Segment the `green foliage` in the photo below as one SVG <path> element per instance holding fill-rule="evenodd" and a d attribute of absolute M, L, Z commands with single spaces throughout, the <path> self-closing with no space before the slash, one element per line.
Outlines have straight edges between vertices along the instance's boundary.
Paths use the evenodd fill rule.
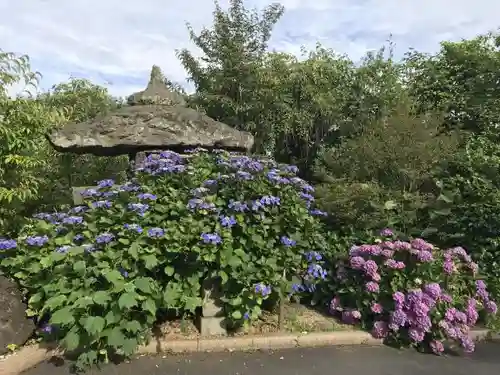
<path fill-rule="evenodd" d="M 193 314 L 202 304 L 202 286 L 208 280 L 215 280 L 220 284 L 228 320 L 237 325 L 246 324 L 259 317 L 263 301 L 274 296 L 284 297 L 300 278 L 305 278 L 310 286 L 323 274 L 306 256 L 312 251 L 321 252 L 327 247 L 321 224 L 315 216 L 323 213 L 311 209 L 313 188 L 295 175 L 296 167 L 221 152 L 213 154 L 200 151 L 185 157 L 169 152 L 150 156 L 139 170 L 137 180 L 117 187 L 112 180 L 102 180 L 97 188 L 84 191 L 85 205 L 74 207 L 68 212 L 37 215 L 39 222 L 26 228 L 17 240 L 17 249 L 6 254 L 1 266 L 25 288 L 29 297 L 29 312 L 43 321 L 47 319 L 53 330 L 49 336 L 58 339 L 66 349 L 83 349 L 78 361 L 78 366 L 84 366 L 113 354 L 129 355 L 147 339 L 159 309 L 174 309 Z M 8 248 L 12 242 L 2 241 L 0 248 Z"/>
<path fill-rule="evenodd" d="M 433 166 L 450 157 L 458 148 L 458 138 L 450 134 L 444 135 L 437 134 L 441 122 L 438 116 L 415 116 L 410 113 L 409 103 L 402 103 L 386 116 L 365 126 L 356 136 L 348 138 L 339 145 L 324 150 L 322 157 L 317 163 L 316 174 L 324 182 L 318 187 L 317 196 L 320 207 L 331 214 L 328 220 L 337 231 L 347 227 L 376 230 L 386 226 L 396 228 L 408 234 L 419 234 L 418 212 L 433 200 L 435 188 L 432 178 Z"/>
<path fill-rule="evenodd" d="M 63 118 L 59 111 L 46 107 L 28 97 L 22 97 L 12 98 L 7 95 L 7 89 L 13 85 L 23 85 L 29 87 L 35 87 L 40 74 L 30 71 L 29 60 L 26 56 L 18 57 L 9 53 L 0 52 L 0 227 L 5 234 L 14 233 L 25 220 L 19 214 L 29 202 L 38 199 L 42 190 L 43 181 L 40 172 L 48 165 L 47 154 L 43 147 L 44 140 L 43 135 L 48 125 L 61 123 Z"/>
<path fill-rule="evenodd" d="M 470 251 L 471 255 L 480 265 L 491 287 L 491 292 L 495 299 L 500 298 L 500 260 L 498 226 L 500 219 L 500 149 L 497 136 L 470 136 L 463 150 L 445 163 L 436 172 L 435 177 L 439 182 L 441 193 L 435 203 L 428 208 L 429 220 L 429 236 L 447 245 L 451 246 L 459 243 Z"/>
<path fill-rule="evenodd" d="M 406 56 L 406 79 L 411 95 L 415 97 L 419 105 L 419 111 L 424 112 L 437 109 L 446 113 L 444 124 L 446 128 L 451 129 L 459 128 L 475 132 L 481 132 L 493 128 L 498 122 L 499 114 L 500 94 L 497 82 L 500 78 L 500 63 L 499 38 L 497 34 L 490 33 L 468 40 L 463 40 L 459 42 L 442 42 L 440 52 L 433 56 L 413 51 Z"/>

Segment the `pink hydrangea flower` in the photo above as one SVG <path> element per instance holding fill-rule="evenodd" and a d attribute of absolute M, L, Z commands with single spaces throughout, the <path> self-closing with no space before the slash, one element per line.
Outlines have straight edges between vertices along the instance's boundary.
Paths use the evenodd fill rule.
<path fill-rule="evenodd" d="M 376 303 L 376 302 L 371 305 L 371 311 L 374 313 L 379 314 L 383 312 L 383 307 L 380 303 Z"/>
<path fill-rule="evenodd" d="M 430 347 L 433 353 L 437 355 L 439 355 L 443 353 L 444 351 L 444 346 L 442 341 L 436 340 L 434 340 L 430 342 Z"/>

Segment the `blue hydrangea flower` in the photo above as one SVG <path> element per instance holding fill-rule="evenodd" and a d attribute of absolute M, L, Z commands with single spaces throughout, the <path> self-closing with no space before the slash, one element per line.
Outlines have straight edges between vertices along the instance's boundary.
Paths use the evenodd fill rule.
<path fill-rule="evenodd" d="M 147 233 L 149 237 L 154 238 L 158 238 L 164 236 L 165 232 L 165 230 L 164 229 L 155 227 L 156 228 L 152 228 L 148 229 Z"/>
<path fill-rule="evenodd" d="M 295 246 L 296 245 L 296 241 L 285 236 L 282 236 L 280 239 L 281 243 L 286 246 L 289 247 Z"/>
<path fill-rule="evenodd" d="M 221 243 L 222 241 L 221 237 L 218 234 L 214 233 L 202 233 L 200 237 L 205 244 L 212 244 L 216 245 Z"/>
<path fill-rule="evenodd" d="M 226 227 L 230 227 L 234 226 L 237 222 L 234 216 L 224 216 L 220 218 L 220 222 L 222 226 Z"/>
<path fill-rule="evenodd" d="M 260 283 L 254 286 L 256 287 L 254 288 L 255 292 L 262 295 L 262 297 L 264 297 L 270 294 L 272 290 L 271 291 L 271 287 L 264 285 L 266 284 Z"/>
<path fill-rule="evenodd" d="M 194 197 L 200 198 L 204 196 L 209 190 L 205 187 L 199 187 L 192 190 L 191 193 Z"/>
<path fill-rule="evenodd" d="M 134 183 L 129 182 L 125 184 L 121 186 L 120 186 L 118 190 L 124 192 L 136 192 L 140 190 L 140 186 Z"/>
<path fill-rule="evenodd" d="M 90 244 L 85 244 L 81 246 L 84 248 L 85 252 L 89 252 L 88 253 L 92 252 L 96 249 L 94 245 Z"/>
<path fill-rule="evenodd" d="M 310 262 L 315 261 L 321 261 L 322 259 L 322 255 L 315 251 L 310 251 L 306 253 L 305 252 L 305 256 L 307 260 L 308 261 Z"/>
<path fill-rule="evenodd" d="M 253 177 L 249 172 L 243 171 L 237 171 L 235 175 L 237 179 L 242 180 L 248 181 L 253 179 Z"/>
<path fill-rule="evenodd" d="M 261 197 L 260 201 L 263 205 L 270 206 L 279 206 L 281 202 L 280 198 L 278 197 L 268 195 Z"/>
<path fill-rule="evenodd" d="M 106 179 L 99 181 L 97 185 L 99 189 L 100 188 L 103 188 L 110 187 L 114 185 L 115 181 L 111 179 Z"/>
<path fill-rule="evenodd" d="M 87 206 L 83 206 L 79 205 L 81 206 L 76 206 L 71 209 L 71 212 L 77 214 L 82 213 L 88 210 L 88 208 Z"/>
<path fill-rule="evenodd" d="M 102 195 L 102 192 L 99 192 L 98 190 L 91 188 L 87 189 L 86 189 L 80 192 L 80 194 L 83 198 L 87 198 L 98 197 Z"/>
<path fill-rule="evenodd" d="M 102 208 L 107 209 L 111 207 L 112 205 L 112 203 L 110 201 L 106 200 L 99 200 L 101 201 L 92 202 L 91 205 L 94 208 Z"/>
<path fill-rule="evenodd" d="M 17 243 L 16 241 L 12 239 L 8 239 L 0 238 L 0 250 L 9 250 L 13 249 L 17 247 Z"/>
<path fill-rule="evenodd" d="M 264 207 L 264 205 L 258 200 L 251 202 L 251 207 L 252 211 L 257 211 Z"/>
<path fill-rule="evenodd" d="M 211 179 L 209 179 L 203 182 L 203 186 L 212 186 L 217 184 L 217 180 Z"/>
<path fill-rule="evenodd" d="M 83 234 L 76 234 L 73 239 L 73 241 L 77 242 L 81 241 L 85 238 Z"/>
<path fill-rule="evenodd" d="M 59 253 L 63 253 L 63 254 L 68 252 L 71 248 L 71 246 L 66 245 L 64 246 L 57 247 L 55 251 Z"/>
<path fill-rule="evenodd" d="M 143 228 L 137 224 L 124 224 L 124 228 L 128 230 L 136 231 L 137 233 L 141 233 L 143 232 Z"/>
<path fill-rule="evenodd" d="M 109 233 L 105 233 L 99 234 L 96 238 L 96 242 L 99 244 L 106 244 L 110 242 L 115 238 L 114 234 L 107 232 Z"/>
<path fill-rule="evenodd" d="M 157 196 L 153 194 L 149 193 L 142 193 L 137 195 L 137 197 L 141 200 L 156 200 L 157 198 Z"/>
<path fill-rule="evenodd" d="M 83 217 L 79 216 L 69 216 L 62 219 L 62 221 L 63 224 L 71 225 L 82 224 L 84 220 Z"/>
<path fill-rule="evenodd" d="M 292 287 L 292 292 L 299 293 L 305 291 L 305 287 L 301 284 L 293 284 Z"/>
<path fill-rule="evenodd" d="M 316 279 L 321 278 L 321 279 L 325 279 L 327 275 L 327 271 L 320 266 L 322 265 L 316 264 L 310 264 L 307 271 L 307 274 Z"/>
<path fill-rule="evenodd" d="M 148 204 L 140 203 L 129 203 L 128 205 L 128 209 L 139 214 L 139 215 L 143 216 L 150 206 Z"/>
<path fill-rule="evenodd" d="M 309 193 L 301 192 L 300 195 L 301 198 L 305 200 L 310 202 L 313 201 L 314 201 L 314 197 L 310 194 Z"/>
<path fill-rule="evenodd" d="M 314 209 L 310 211 L 310 214 L 313 216 L 321 216 L 325 217 L 329 215 L 325 212 L 318 209 Z"/>
<path fill-rule="evenodd" d="M 49 240 L 48 236 L 44 235 L 45 236 L 31 236 L 26 239 L 26 243 L 31 246 L 41 247 L 46 244 Z"/>
<path fill-rule="evenodd" d="M 248 210 L 248 203 L 232 200 L 231 199 L 227 207 L 237 212 L 244 212 Z"/>

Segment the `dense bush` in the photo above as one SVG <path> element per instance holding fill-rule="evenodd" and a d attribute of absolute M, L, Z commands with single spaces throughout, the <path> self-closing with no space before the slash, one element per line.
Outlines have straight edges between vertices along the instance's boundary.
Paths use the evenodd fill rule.
<path fill-rule="evenodd" d="M 392 231 L 386 228 L 381 232 L 381 236 L 363 244 L 353 245 L 347 254 L 336 254 L 334 262 L 336 266 L 330 275 L 329 280 L 316 289 L 316 298 L 330 304 L 331 312 L 341 317 L 344 322 L 351 324 L 360 324 L 364 329 L 371 330 L 374 336 L 401 346 L 414 346 L 420 349 L 430 349 L 437 354 L 443 352 L 444 339 L 458 340 L 466 352 L 474 351 L 474 343 L 468 335 L 470 328 L 476 324 L 481 314 L 497 314 L 497 305 L 490 298 L 483 280 L 478 277 L 479 268 L 463 248 L 457 247 L 442 251 L 426 241 L 418 238 L 405 241 L 397 240 Z"/>
<path fill-rule="evenodd" d="M 474 135 L 468 139 L 464 148 L 445 163 L 436 171 L 435 176 L 442 190 L 441 198 L 429 207 L 429 226 L 431 238 L 447 246 L 455 246 L 459 244 L 466 248 L 476 262 L 480 265 L 495 298 L 500 298 L 500 237 L 499 233 L 500 211 L 500 149 L 497 135 Z"/>
<path fill-rule="evenodd" d="M 432 201 L 436 190 L 432 178 L 432 171 L 435 166 L 452 155 L 457 150 L 459 143 L 458 137 L 454 134 L 447 135 L 439 134 L 440 118 L 436 115 L 430 116 L 413 114 L 411 102 L 402 99 L 398 105 L 386 116 L 365 126 L 357 135 L 346 139 L 338 145 L 326 148 L 316 167 L 316 175 L 323 181 L 317 188 L 318 205 L 329 213 L 329 222 L 334 230 L 343 231 L 347 227 L 353 227 L 359 230 L 369 229 L 374 230 L 381 227 L 389 226 L 411 234 L 418 234 L 421 229 L 417 214 Z"/>
<path fill-rule="evenodd" d="M 260 315 L 262 302 L 273 295 L 284 296 L 301 277 L 311 285 L 326 274 L 311 255 L 311 251 L 324 252 L 326 244 L 318 217 L 324 213 L 312 208 L 312 187 L 296 176 L 296 167 L 220 152 L 214 154 L 198 151 L 187 157 L 169 152 L 147 158 L 135 181 L 117 187 L 112 180 L 102 180 L 96 189 L 88 189 L 83 193 L 86 204 L 64 212 L 37 214 L 37 223 L 26 228 L 17 240 L 2 240 L 0 247 L 8 251 L 1 266 L 25 288 L 29 299 L 29 313 L 48 323 L 44 329 L 47 339 L 57 339 L 69 350 L 84 349 L 79 358 L 79 366 L 92 363 L 113 353 L 129 355 L 147 338 L 159 309 L 169 308 L 193 313 L 202 303 L 202 283 L 209 278 L 220 281 L 228 319 L 237 324 L 246 324 Z"/>

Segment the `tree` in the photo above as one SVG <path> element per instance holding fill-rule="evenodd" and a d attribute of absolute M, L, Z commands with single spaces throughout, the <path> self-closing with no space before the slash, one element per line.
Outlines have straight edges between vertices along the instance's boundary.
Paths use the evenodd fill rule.
<path fill-rule="evenodd" d="M 179 51 L 178 56 L 182 64 L 187 71 L 190 79 L 195 85 L 196 93 L 191 100 L 192 104 L 202 107 L 209 116 L 233 126 L 238 129 L 248 131 L 257 136 L 257 152 L 264 152 L 267 146 L 259 136 L 269 131 L 256 121 L 259 117 L 256 92 L 258 91 L 258 72 L 265 56 L 272 29 L 284 12 L 284 8 L 278 4 L 273 4 L 265 8 L 260 15 L 257 10 L 247 10 L 244 6 L 242 0 L 230 0 L 229 10 L 225 12 L 217 2 L 215 5 L 213 29 L 202 29 L 200 33 L 196 34 L 192 27 L 188 24 L 189 35 L 194 44 L 203 51 L 204 56 L 198 60 L 186 49 Z"/>
<path fill-rule="evenodd" d="M 53 188 L 64 190 L 67 194 L 59 194 L 60 200 L 54 201 L 54 194 L 46 195 L 43 204 L 65 203 L 70 197 L 70 190 L 72 186 L 84 186 L 93 184 L 100 179 L 114 177 L 124 178 L 124 173 L 127 161 L 125 157 L 108 158 L 89 155 L 83 155 L 63 154 L 50 150 L 52 160 L 51 169 L 47 170 L 46 179 L 49 183 L 46 192 L 53 192 Z M 69 81 L 55 85 L 47 92 L 38 95 L 36 101 L 50 108 L 58 109 L 64 113 L 66 122 L 84 122 L 114 110 L 123 104 L 120 99 L 112 97 L 106 88 L 95 84 L 88 80 L 72 78 Z"/>
<path fill-rule="evenodd" d="M 417 100 L 419 112 L 438 109 L 446 113 L 443 126 L 447 129 L 458 128 L 474 132 L 481 132 L 490 130 L 499 126 L 500 106 L 500 38 L 498 34 L 489 33 L 470 40 L 463 40 L 459 42 L 442 42 L 440 51 L 435 55 L 425 54 L 413 51 L 406 56 L 406 81 L 411 94 Z"/>
<path fill-rule="evenodd" d="M 8 87 L 14 84 L 30 85 L 36 88 L 40 74 L 31 71 L 28 56 L 19 57 L 11 53 L 0 52 L 0 225 L 3 233 L 8 233 L 16 230 L 20 224 L 21 218 L 19 214 L 30 202 L 39 198 L 42 191 L 41 187 L 44 181 L 40 172 L 48 165 L 47 151 L 44 147 L 45 140 L 43 135 L 47 128 L 48 124 L 60 124 L 65 120 L 62 113 L 56 109 L 48 107 L 30 97 L 22 97 L 10 98 L 7 93 Z"/>

